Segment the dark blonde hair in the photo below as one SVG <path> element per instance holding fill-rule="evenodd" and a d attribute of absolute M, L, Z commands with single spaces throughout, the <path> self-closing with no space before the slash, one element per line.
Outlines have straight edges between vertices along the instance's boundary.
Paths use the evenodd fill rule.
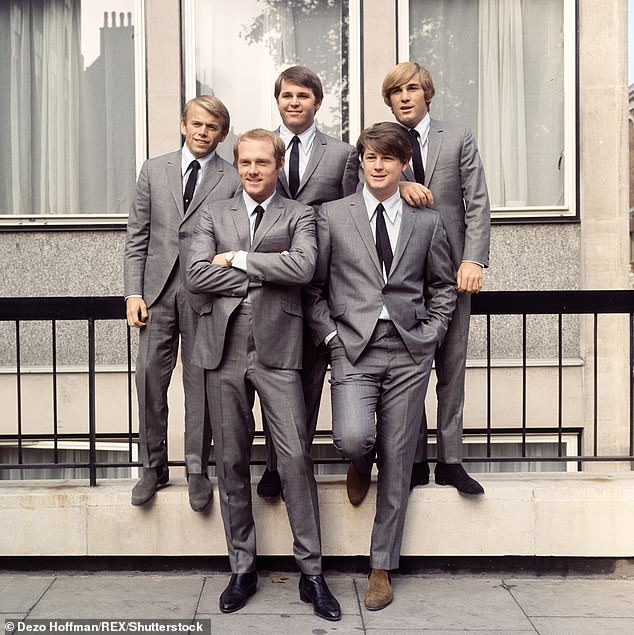
<path fill-rule="evenodd" d="M 238 147 L 241 142 L 247 140 L 270 140 L 273 146 L 276 167 L 280 167 L 284 161 L 286 148 L 284 143 L 277 133 L 261 128 L 256 128 L 243 133 L 239 136 L 234 145 L 233 151 L 234 155 L 234 165 L 237 166 L 238 160 Z"/>
<path fill-rule="evenodd" d="M 224 135 L 228 133 L 230 125 L 230 116 L 227 109 L 220 99 L 211 95 L 201 95 L 190 100 L 184 105 L 181 117 L 182 121 L 186 123 L 188 111 L 193 105 L 197 105 L 203 108 L 210 114 L 220 120 L 221 126 L 221 130 Z"/>
<path fill-rule="evenodd" d="M 433 82 L 430 71 L 424 67 L 415 62 L 401 62 L 393 67 L 384 78 L 382 85 L 382 94 L 384 101 L 388 107 L 392 107 L 390 99 L 392 91 L 399 86 L 407 83 L 416 76 L 422 86 L 425 97 L 425 101 L 429 107 L 435 92 Z"/>
<path fill-rule="evenodd" d="M 358 139 L 356 146 L 359 157 L 362 158 L 365 152 L 369 146 L 381 154 L 397 157 L 402 163 L 409 162 L 412 152 L 410 137 L 403 126 L 393 122 L 379 122 L 363 130 Z"/>

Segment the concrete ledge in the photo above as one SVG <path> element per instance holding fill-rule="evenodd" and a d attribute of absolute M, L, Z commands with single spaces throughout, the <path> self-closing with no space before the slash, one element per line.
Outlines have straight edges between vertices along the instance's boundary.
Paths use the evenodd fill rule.
<path fill-rule="evenodd" d="M 500 556 L 505 555 L 634 557 L 634 474 L 490 474 L 479 478 L 487 491 L 484 497 L 473 498 L 459 495 L 454 488 L 432 485 L 416 488 L 411 495 L 402 550 L 408 556 Z M 140 509 L 130 506 L 131 480 L 102 481 L 94 488 L 68 481 L 53 484 L 34 481 L 3 484 L 0 488 L 0 516 L 1 556 L 180 555 L 226 555 L 226 547 L 217 494 L 206 513 L 194 513 L 189 506 L 185 479 L 175 479 L 173 483 L 158 492 L 153 502 Z M 339 477 L 319 477 L 319 489 L 324 556 L 367 555 L 375 506 L 375 482 L 365 503 L 354 509 L 347 500 L 344 481 Z M 267 503 L 252 492 L 258 533 L 258 553 L 262 555 L 292 555 L 292 541 L 283 501 Z"/>

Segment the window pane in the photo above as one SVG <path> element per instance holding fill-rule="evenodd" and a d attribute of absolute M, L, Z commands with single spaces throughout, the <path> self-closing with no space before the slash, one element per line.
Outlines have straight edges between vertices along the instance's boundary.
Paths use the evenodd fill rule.
<path fill-rule="evenodd" d="M 195 8 L 196 38 L 195 46 L 196 94 L 215 94 L 226 104 L 231 116 L 231 131 L 219 151 L 224 158 L 232 160 L 232 147 L 237 135 L 253 127 L 276 128 L 280 122 L 273 94 L 275 80 L 281 71 L 290 65 L 301 64 L 308 66 L 318 74 L 324 86 L 324 101 L 317 115 L 319 128 L 333 136 L 346 138 L 348 130 L 347 101 L 347 46 L 348 0 L 326 0 L 322 2 L 307 0 L 246 0 L 230 3 L 219 0 L 196 0 Z"/>
<path fill-rule="evenodd" d="M 475 131 L 485 167 L 492 207 L 564 206 L 564 77 L 563 0 L 410 0 L 410 57 L 431 69 L 437 91 L 431 111 L 433 117 L 462 123 Z"/>
<path fill-rule="evenodd" d="M 0 214 L 86 214 L 127 212 L 135 181 L 135 101 L 133 0 L 8 0 L 0 4 L 0 82 L 6 90 L 0 91 L 0 125 L 4 135 L 0 150 Z"/>

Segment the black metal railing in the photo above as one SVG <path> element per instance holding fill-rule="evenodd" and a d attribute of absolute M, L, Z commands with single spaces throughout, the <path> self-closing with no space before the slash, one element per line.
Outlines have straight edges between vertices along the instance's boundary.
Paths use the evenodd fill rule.
<path fill-rule="evenodd" d="M 524 464 L 553 463 L 574 463 L 580 470 L 585 462 L 634 461 L 634 291 L 527 291 L 523 292 L 485 292 L 473 297 L 472 314 L 485 320 L 482 364 L 486 372 L 486 416 L 479 426 L 470 425 L 465 430 L 465 438 L 480 440 L 484 450 L 481 454 L 465 456 L 465 462 L 490 464 L 519 463 Z M 0 324 L 13 325 L 15 342 L 14 359 L 17 414 L 15 424 L 0 418 L 0 449 L 9 447 L 17 451 L 16 461 L 0 462 L 0 474 L 7 470 L 65 470 L 72 468 L 87 470 L 90 484 L 96 485 L 99 470 L 106 468 L 122 468 L 139 467 L 133 459 L 133 450 L 139 435 L 134 431 L 132 393 L 133 369 L 133 351 L 130 329 L 126 327 L 125 350 L 120 356 L 126 360 L 127 421 L 122 431 L 103 433 L 97 432 L 96 346 L 95 323 L 113 321 L 126 323 L 123 297 L 66 297 L 61 298 L 0 298 Z M 629 371 L 629 412 L 622 415 L 626 418 L 629 452 L 601 454 L 598 447 L 601 434 L 608 434 L 599 424 L 600 403 L 599 399 L 600 369 L 598 364 L 599 326 L 601 317 L 608 314 L 623 314 L 629 317 L 628 367 Z M 32 321 L 50 322 L 51 328 L 52 427 L 50 432 L 33 434 L 23 431 L 21 324 Z M 60 320 L 86 323 L 88 420 L 86 432 L 60 433 L 58 407 L 58 356 L 57 325 Z M 529 425 L 527 414 L 529 396 L 527 350 L 528 316 L 552 315 L 557 329 L 557 416 L 554 425 Z M 564 331 L 563 316 L 592 316 L 592 370 L 593 418 L 591 431 L 584 427 L 583 422 L 564 424 Z M 492 316 L 514 316 L 521 320 L 521 414 L 519 422 L 494 422 L 492 416 L 493 361 L 492 346 L 493 341 Z M 53 448 L 52 463 L 35 463 L 24 460 L 23 445 L 38 441 L 50 442 Z M 76 462 L 60 461 L 59 446 L 68 440 L 85 442 L 88 446 L 88 460 Z M 98 461 L 97 444 L 102 441 L 113 441 L 126 446 L 126 461 Z M 556 452 L 539 456 L 529 456 L 529 440 L 552 434 L 556 439 Z M 495 439 L 502 436 L 518 438 L 519 451 L 514 454 L 497 456 L 493 451 Z M 593 434 L 592 452 L 583 452 L 583 434 Z M 322 455 L 314 459 L 320 464 L 341 463 L 340 459 Z M 565 452 L 566 439 L 573 439 L 574 453 Z M 170 465 L 185 465 L 182 461 L 170 461 Z M 13 374 L 13 365 L 9 363 L 8 376 Z M 329 436 L 329 431 L 321 431 L 320 436 Z M 436 431 L 430 430 L 431 439 Z"/>

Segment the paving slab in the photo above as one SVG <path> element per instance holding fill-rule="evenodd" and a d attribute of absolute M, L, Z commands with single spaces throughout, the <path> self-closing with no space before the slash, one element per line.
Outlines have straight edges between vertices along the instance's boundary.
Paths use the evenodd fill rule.
<path fill-rule="evenodd" d="M 540 635 L 631 635 L 634 631 L 634 619 L 628 618 L 567 618 L 535 618 L 532 620 Z"/>
<path fill-rule="evenodd" d="M 212 634 L 233 635 L 243 635 L 247 633 L 253 633 L 259 635 L 304 635 L 325 635 L 329 634 L 346 635 L 360 635 L 364 633 L 359 616 L 344 615 L 339 622 L 330 622 L 314 616 L 290 614 L 244 614 L 242 609 L 240 612 L 228 615 L 219 614 L 207 615 L 199 615 L 199 619 L 210 618 Z"/>
<path fill-rule="evenodd" d="M 204 582 L 203 576 L 149 575 L 138 575 L 93 575 L 59 576 L 29 615 L 29 618 L 108 619 L 193 619 L 197 605 Z"/>
<path fill-rule="evenodd" d="M 7 575 L 0 575 L 0 615 L 6 617 L 5 613 L 19 614 L 28 612 L 38 601 L 55 580 L 55 576 L 49 576 Z"/>
<path fill-rule="evenodd" d="M 506 579 L 505 583 L 510 592 L 528 616 L 545 617 L 591 617 L 634 618 L 634 579 L 587 579 L 566 577 L 559 579 L 545 578 L 529 580 L 523 579 Z"/>
<path fill-rule="evenodd" d="M 532 629 L 530 622 L 499 579 L 466 577 L 429 576 L 393 576 L 392 581 L 394 600 L 392 604 L 381 611 L 373 612 L 362 609 L 364 622 L 368 629 L 378 629 L 384 632 L 398 625 L 398 629 L 445 631 L 488 631 L 492 626 L 499 631 L 520 632 Z M 366 579 L 357 579 L 359 595 L 362 599 L 366 586 Z"/>
<path fill-rule="evenodd" d="M 264 615 L 299 615 L 314 616 L 311 604 L 302 602 L 299 597 L 298 586 L 299 574 L 258 573 L 258 590 L 249 600 L 248 604 L 238 613 L 242 615 L 249 614 Z M 361 625 L 359 606 L 354 584 L 350 576 L 327 576 L 326 580 L 330 589 L 340 603 L 344 616 L 356 616 L 356 622 Z M 198 613 L 208 615 L 221 614 L 218 605 L 219 597 L 230 579 L 230 574 L 206 577 L 205 583 L 198 607 Z M 320 618 L 316 618 L 319 623 L 326 622 Z"/>

